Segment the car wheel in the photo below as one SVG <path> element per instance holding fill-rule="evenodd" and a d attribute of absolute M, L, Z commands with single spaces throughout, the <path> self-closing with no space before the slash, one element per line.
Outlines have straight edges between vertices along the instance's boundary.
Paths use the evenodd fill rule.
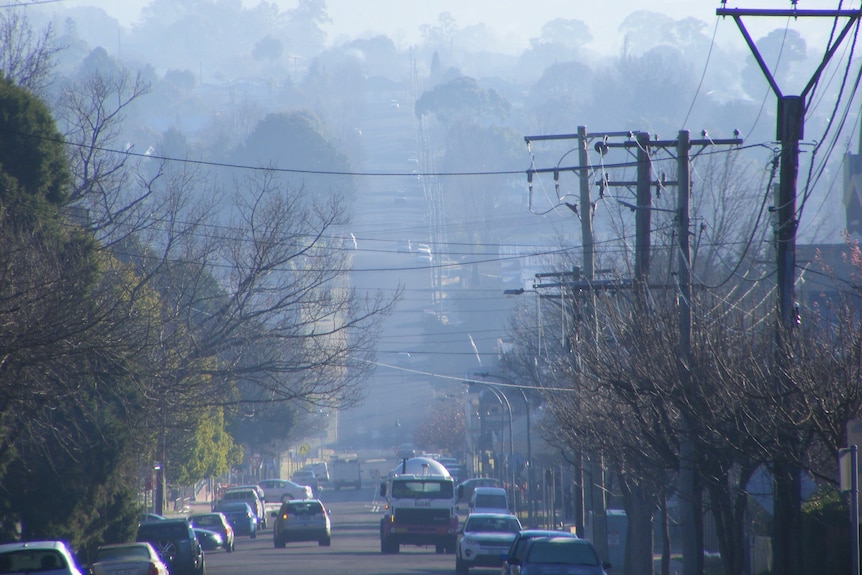
<path fill-rule="evenodd" d="M 441 543 L 439 543 L 435 545 L 435 553 L 438 554 L 444 554 L 445 552 L 445 545 Z"/>
<path fill-rule="evenodd" d="M 331 545 L 331 537 L 327 536 L 326 538 L 320 540 L 319 542 L 319 546 L 327 546 L 327 547 Z"/>
<path fill-rule="evenodd" d="M 256 539 L 257 535 L 257 533 L 256 529 L 254 530 L 252 530 L 250 536 L 252 539 Z"/>
<path fill-rule="evenodd" d="M 274 547 L 277 548 L 285 548 L 286 546 L 286 540 L 282 538 L 278 537 L 274 537 Z"/>
<path fill-rule="evenodd" d="M 469 566 L 463 561 L 459 558 L 456 558 L 456 565 L 455 570 L 457 575 L 467 575 L 469 571 Z"/>
<path fill-rule="evenodd" d="M 166 565 L 170 567 L 176 558 L 176 547 L 173 541 L 169 540 L 160 540 L 155 543 L 156 550 L 159 556 Z"/>

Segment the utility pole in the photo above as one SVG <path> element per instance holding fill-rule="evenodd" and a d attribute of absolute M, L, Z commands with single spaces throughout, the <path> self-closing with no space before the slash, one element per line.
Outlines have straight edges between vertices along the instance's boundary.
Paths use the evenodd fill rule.
<path fill-rule="evenodd" d="M 691 257 L 689 235 L 690 206 L 689 132 L 681 129 L 677 143 L 678 177 L 678 231 L 679 253 L 678 263 L 679 335 L 677 364 L 682 389 L 687 397 L 691 384 L 691 302 L 690 267 Z M 683 556 L 683 575 L 698 575 L 704 573 L 703 544 L 703 527 L 702 514 L 698 511 L 700 498 L 697 494 L 696 456 L 687 412 L 683 411 L 679 450 L 680 467 L 678 478 L 678 494 L 680 502 L 680 516 Z"/>
<path fill-rule="evenodd" d="M 817 83 L 821 74 L 862 12 L 858 10 L 798 10 L 793 0 L 793 8 L 788 10 L 734 9 L 719 8 L 715 13 L 719 16 L 732 16 L 778 101 L 777 137 L 781 144 L 779 191 L 775 206 L 778 219 L 775 233 L 777 266 L 778 309 L 776 327 L 776 397 L 782 397 L 789 383 L 781 374 L 781 366 L 789 360 L 788 354 L 792 332 L 796 324 L 796 306 L 794 292 L 796 235 L 798 223 L 796 216 L 796 193 L 799 156 L 799 143 L 804 136 L 804 117 L 807 96 Z M 845 25 L 832 42 L 824 57 L 799 96 L 784 95 L 741 20 L 743 16 L 772 16 L 797 19 L 801 17 L 847 18 Z M 774 501 L 773 566 L 774 572 L 789 575 L 801 575 L 802 566 L 801 547 L 801 486 L 800 471 L 795 460 L 798 454 L 799 441 L 792 429 L 779 431 L 778 443 L 782 454 L 773 463 L 775 488 Z"/>
<path fill-rule="evenodd" d="M 634 300 L 638 302 L 646 296 L 645 291 L 649 278 L 651 238 L 650 232 L 652 208 L 651 177 L 652 166 L 649 152 L 650 136 L 648 132 L 640 132 L 636 135 L 637 149 L 637 195 L 635 217 L 636 230 L 635 267 L 634 281 L 639 284 L 638 293 Z"/>

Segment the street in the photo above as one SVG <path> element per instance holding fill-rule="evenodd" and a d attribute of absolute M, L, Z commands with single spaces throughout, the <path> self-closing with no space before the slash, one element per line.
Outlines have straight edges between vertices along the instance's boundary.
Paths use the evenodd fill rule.
<path fill-rule="evenodd" d="M 358 490 L 326 491 L 320 497 L 330 511 L 332 524 L 332 547 L 321 547 L 316 543 L 289 543 L 285 549 L 274 549 L 271 528 L 264 529 L 256 539 L 237 537 L 236 552 L 213 551 L 206 554 L 206 575 L 247 575 L 291 572 L 306 575 L 388 575 L 414 573 L 433 575 L 454 573 L 455 555 L 436 555 L 433 546 L 428 548 L 403 546 L 398 554 L 384 555 L 380 552 L 379 521 L 382 515 L 381 502 L 374 499 L 374 490 L 369 487 Z M 499 573 L 499 569 L 476 569 L 470 571 L 480 575 Z"/>

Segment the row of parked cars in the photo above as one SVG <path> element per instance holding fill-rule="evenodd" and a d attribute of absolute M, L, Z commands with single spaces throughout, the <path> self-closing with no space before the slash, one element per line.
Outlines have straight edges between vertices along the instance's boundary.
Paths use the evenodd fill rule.
<path fill-rule="evenodd" d="M 205 575 L 204 551 L 220 549 L 230 553 L 235 550 L 237 536 L 256 537 L 272 520 L 274 547 L 283 547 L 290 541 L 316 541 L 323 547 L 331 544 L 331 525 L 328 512 L 321 502 L 315 498 L 312 486 L 282 479 L 267 479 L 255 485 L 243 485 L 227 489 L 213 505 L 211 512 L 192 514 L 184 518 L 171 519 L 153 514 L 144 514 L 140 517 L 135 542 L 100 546 L 87 570 L 88 575 Z M 67 545 L 61 541 L 41 541 L 0 544 L 0 574 L 46 571 L 68 575 L 83 575 Z M 280 506 L 267 515 L 265 503 L 274 503 Z"/>

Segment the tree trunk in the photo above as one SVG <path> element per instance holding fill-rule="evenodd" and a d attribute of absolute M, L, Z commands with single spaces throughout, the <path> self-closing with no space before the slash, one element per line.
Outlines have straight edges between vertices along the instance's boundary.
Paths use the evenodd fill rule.
<path fill-rule="evenodd" d="M 630 485 L 624 491 L 623 502 L 627 517 L 625 558 L 624 575 L 638 575 L 654 572 L 653 557 L 653 518 L 656 505 L 656 498 L 650 490 L 638 485 Z"/>

